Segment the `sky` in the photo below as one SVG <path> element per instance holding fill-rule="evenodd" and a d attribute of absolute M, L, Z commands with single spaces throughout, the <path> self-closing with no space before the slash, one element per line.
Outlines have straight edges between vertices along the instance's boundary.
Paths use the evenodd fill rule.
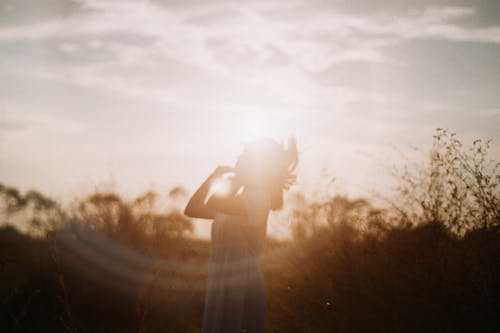
<path fill-rule="evenodd" d="M 309 0 L 266 1 L 186 0 L 171 1 L 49 0 L 2 0 L 0 8 L 0 182 L 24 189 L 34 188 L 62 200 L 86 194 L 98 187 L 112 187 L 122 192 L 134 194 L 153 188 L 162 192 L 179 183 L 191 191 L 218 165 L 233 164 L 245 143 L 259 136 L 269 136 L 281 141 L 291 134 L 297 137 L 300 153 L 298 187 L 311 191 L 321 185 L 324 177 L 335 178 L 335 191 L 360 196 L 372 188 L 383 188 L 388 181 L 378 162 L 397 162 L 395 151 L 411 144 L 428 149 L 435 127 L 449 128 L 467 142 L 477 138 L 492 139 L 494 157 L 500 157 L 500 1 L 386 0 L 321 1 Z"/>

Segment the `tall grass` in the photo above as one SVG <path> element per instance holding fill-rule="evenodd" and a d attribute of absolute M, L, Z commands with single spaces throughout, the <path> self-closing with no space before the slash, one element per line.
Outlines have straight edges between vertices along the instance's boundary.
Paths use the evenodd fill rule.
<path fill-rule="evenodd" d="M 438 129 L 426 164 L 408 164 L 396 173 L 399 181 L 398 196 L 389 208 L 375 207 L 369 200 L 335 196 L 312 202 L 299 194 L 293 201 L 292 239 L 285 241 L 270 240 L 261 261 L 268 291 L 267 331 L 271 332 L 474 331 L 497 331 L 500 327 L 500 286 L 499 183 L 498 164 L 488 157 L 489 142 L 477 140 L 466 148 L 455 135 L 445 130 Z M 62 209 L 56 202 L 38 192 L 21 193 L 14 188 L 2 185 L 0 191 L 4 221 L 24 221 L 34 232 L 22 233 L 9 226 L 0 227 L 0 297 L 1 301 L 0 324 L 1 331 L 132 332 L 200 332 L 209 241 L 192 238 L 192 222 L 179 213 L 186 192 L 176 187 L 164 198 L 151 191 L 128 201 L 115 193 L 95 193 L 79 201 L 69 210 Z"/>
<path fill-rule="evenodd" d="M 475 140 L 469 147 L 465 147 L 455 134 L 440 128 L 436 130 L 432 148 L 429 154 L 429 161 L 425 164 L 414 164 L 405 166 L 402 170 L 396 170 L 395 174 L 399 181 L 398 194 L 403 201 L 399 206 L 399 211 L 403 213 L 405 218 L 416 224 L 432 221 L 443 225 L 452 232 L 463 235 L 466 231 L 481 228 L 497 228 L 500 224 L 500 163 L 489 157 L 490 141 Z"/>

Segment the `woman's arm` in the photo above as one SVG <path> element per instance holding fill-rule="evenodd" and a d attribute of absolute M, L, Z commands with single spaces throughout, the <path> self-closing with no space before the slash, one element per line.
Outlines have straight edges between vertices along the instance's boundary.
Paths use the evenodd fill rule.
<path fill-rule="evenodd" d="M 228 190 L 221 193 L 214 193 L 207 201 L 206 205 L 213 210 L 216 211 L 231 215 L 245 215 L 246 213 L 245 207 L 241 197 L 237 194 L 241 187 L 241 185 L 237 183 L 233 179 L 227 181 L 230 182 L 230 186 Z"/>
<path fill-rule="evenodd" d="M 208 178 L 204 181 L 193 195 L 186 206 L 184 212 L 184 214 L 190 217 L 196 218 L 213 219 L 214 217 L 214 210 L 208 206 L 205 202 L 211 185 L 216 178 L 223 174 L 232 170 L 232 168 L 223 166 L 219 166 Z"/>

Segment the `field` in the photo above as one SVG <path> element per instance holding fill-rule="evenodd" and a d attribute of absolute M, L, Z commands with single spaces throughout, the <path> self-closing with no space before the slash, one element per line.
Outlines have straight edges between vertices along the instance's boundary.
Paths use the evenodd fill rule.
<path fill-rule="evenodd" d="M 488 143 L 477 140 L 467 150 L 454 135 L 438 129 L 428 163 L 396 170 L 395 175 L 399 181 L 397 200 L 389 199 L 383 208 L 374 206 L 369 199 L 333 195 L 320 201 L 313 201 L 298 194 L 287 203 L 293 206 L 292 238 L 287 240 L 270 239 L 261 260 L 267 291 L 267 332 L 417 332 L 498 331 L 500 327 L 500 207 L 498 162 L 488 160 Z M 75 203 L 69 211 L 39 192 L 20 193 L 15 187 L 1 185 L 4 224 L 0 230 L 0 293 L 1 297 L 0 328 L 8 332 L 200 332 L 203 307 L 204 287 L 210 241 L 192 237 L 192 222 L 180 213 L 182 201 L 186 194 L 180 187 L 169 192 L 169 202 L 159 208 L 158 195 L 151 191 L 129 202 L 116 193 L 95 193 Z M 11 226 L 13 220 L 25 224 L 23 232 Z"/>

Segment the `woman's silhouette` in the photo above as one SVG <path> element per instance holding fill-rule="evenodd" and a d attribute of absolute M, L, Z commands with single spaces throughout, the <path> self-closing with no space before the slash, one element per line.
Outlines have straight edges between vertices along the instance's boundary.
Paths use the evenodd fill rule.
<path fill-rule="evenodd" d="M 219 166 L 203 183 L 191 198 L 185 209 L 185 214 L 191 217 L 213 219 L 211 252 L 203 321 L 203 333 L 263 332 L 265 315 L 265 290 L 262 276 L 258 264 L 258 257 L 262 250 L 265 240 L 267 221 L 269 211 L 281 209 L 283 202 L 283 192 L 296 179 L 293 173 L 297 165 L 298 159 L 296 144 L 292 137 L 285 148 L 273 140 L 264 138 L 247 145 L 238 159 L 234 168 Z M 225 179 L 230 185 L 227 191 L 213 194 L 207 199 L 212 183 L 225 175 L 231 175 Z"/>

